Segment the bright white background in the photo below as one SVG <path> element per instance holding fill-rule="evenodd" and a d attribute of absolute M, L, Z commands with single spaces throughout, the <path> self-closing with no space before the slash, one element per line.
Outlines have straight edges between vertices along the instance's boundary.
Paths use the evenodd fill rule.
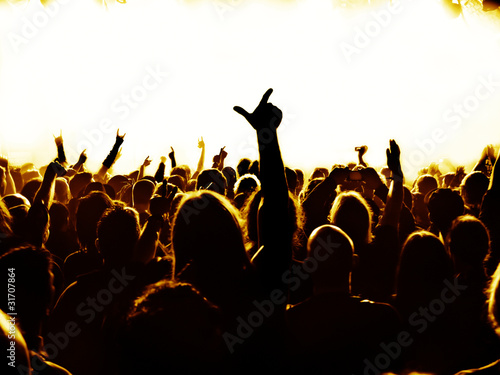
<path fill-rule="evenodd" d="M 389 137 L 396 139 L 402 147 L 405 168 L 410 175 L 426 163 L 447 157 L 457 164 L 467 164 L 477 159 L 486 143 L 500 143 L 500 31 L 472 17 L 449 19 L 435 0 L 402 2 L 395 14 L 387 5 L 354 13 L 335 8 L 332 1 L 213 1 L 137 0 L 104 8 L 89 0 L 54 2 L 48 11 L 33 0 L 23 5 L 0 7 L 0 151 L 17 164 L 34 160 L 39 166 L 48 163 L 56 154 L 53 137 L 62 128 L 68 157 L 72 163 L 83 148 L 87 148 L 89 167 L 97 168 L 112 146 L 117 127 L 126 134 L 122 157 L 115 166 L 115 172 L 125 172 L 137 168 L 147 155 L 154 159 L 147 172 L 153 174 L 160 157 L 174 147 L 178 163 L 186 163 L 195 168 L 199 155 L 198 137 L 203 136 L 207 146 L 206 168 L 210 166 L 212 157 L 224 145 L 229 154 L 227 164 L 234 165 L 242 157 L 256 158 L 255 139 L 250 126 L 231 108 L 237 104 L 251 111 L 267 88 L 275 89 L 270 100 L 286 114 L 280 130 L 282 153 L 287 165 L 307 169 L 356 160 L 354 147 L 365 144 L 370 147 L 365 159 L 372 165 L 383 165 Z M 144 94 L 129 112 L 123 111 L 123 95 Z M 147 77 L 153 69 L 169 74 L 156 85 Z M 450 117 L 455 105 L 465 105 L 472 109 Z M 482 81 L 499 82 L 487 91 Z M 144 79 L 149 79 L 149 89 L 140 89 Z M 347 45 L 356 48 L 356 53 L 346 54 Z M 360 41 L 360 32 L 372 34 Z M 100 129 L 101 123 L 110 124 L 110 128 Z"/>

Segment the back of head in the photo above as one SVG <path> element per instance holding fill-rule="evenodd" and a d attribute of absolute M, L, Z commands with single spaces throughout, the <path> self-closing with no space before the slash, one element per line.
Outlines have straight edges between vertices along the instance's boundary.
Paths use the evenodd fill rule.
<path fill-rule="evenodd" d="M 442 189 L 437 189 L 430 193 L 428 197 L 428 201 L 427 205 L 429 213 L 429 217 L 432 223 L 436 224 L 445 235 L 453 220 L 464 213 L 464 203 L 459 193 L 453 190 L 440 188 Z"/>
<path fill-rule="evenodd" d="M 242 158 L 238 163 L 237 167 L 237 171 L 238 177 L 240 177 L 248 173 L 251 162 L 251 160 L 247 158 Z"/>
<path fill-rule="evenodd" d="M 222 173 L 226 179 L 228 186 L 234 186 L 234 185 L 236 181 L 236 171 L 231 167 L 229 166 L 227 166 L 222 169 Z"/>
<path fill-rule="evenodd" d="M 139 217 L 137 211 L 131 208 L 120 204 L 116 204 L 104 212 L 97 226 L 97 237 L 99 250 L 105 261 L 105 265 L 112 266 L 123 265 L 131 260 L 135 247 L 140 235 Z"/>
<path fill-rule="evenodd" d="M 246 174 L 242 176 L 236 181 L 234 188 L 235 195 L 237 195 L 243 193 L 249 194 L 260 189 L 260 182 L 255 175 L 251 174 Z"/>
<path fill-rule="evenodd" d="M 107 195 L 101 192 L 93 192 L 88 195 L 80 199 L 79 202 L 76 215 L 76 227 L 78 239 L 82 247 L 87 248 L 94 248 L 95 246 L 97 224 L 105 210 L 112 207 L 113 203 Z"/>
<path fill-rule="evenodd" d="M 176 186 L 183 192 L 187 190 L 187 187 L 185 179 L 182 176 L 178 175 L 172 175 L 167 178 L 168 183 Z"/>
<path fill-rule="evenodd" d="M 484 259 L 488 254 L 490 246 L 490 242 L 488 231 L 482 222 L 478 219 L 470 215 L 465 215 L 457 218 L 453 222 L 447 237 L 447 244 L 450 252 L 454 259 L 468 265 L 482 269 Z"/>
<path fill-rule="evenodd" d="M 105 192 L 105 190 L 103 185 L 101 182 L 95 181 L 96 182 L 91 182 L 87 185 L 83 191 L 83 196 L 87 195 L 92 192 L 97 191 L 101 192 Z"/>
<path fill-rule="evenodd" d="M 202 190 L 200 189 L 208 190 L 224 195 L 226 190 L 227 184 L 226 178 L 223 175 L 219 170 L 212 168 L 203 171 L 198 175 L 197 180 L 197 190 Z"/>
<path fill-rule="evenodd" d="M 419 177 L 418 178 L 415 185 L 416 185 L 417 191 L 425 196 L 426 195 L 431 191 L 437 189 L 438 187 L 438 183 L 436 179 L 432 176 L 428 174 L 424 174 Z"/>
<path fill-rule="evenodd" d="M 133 185 L 132 196 L 134 206 L 141 205 L 148 205 L 150 200 L 154 193 L 155 189 L 155 186 L 150 180 L 142 179 L 138 181 Z"/>
<path fill-rule="evenodd" d="M 310 236 L 307 244 L 308 256 L 317 266 L 312 275 L 315 287 L 333 287 L 346 285 L 349 281 L 349 276 L 352 270 L 354 246 L 352 241 L 346 233 L 338 227 L 331 225 L 324 225 L 315 229 Z"/>
<path fill-rule="evenodd" d="M 180 271 L 187 263 L 193 262 L 206 271 L 212 268 L 229 272 L 240 272 L 249 265 L 249 261 L 245 249 L 238 211 L 223 196 L 207 191 L 200 191 L 186 194 L 180 203 L 174 219 L 172 231 L 172 245 L 175 253 L 176 263 L 176 272 Z"/>
<path fill-rule="evenodd" d="M 55 200 L 60 202 L 66 204 L 69 202 L 70 196 L 70 192 L 69 185 L 66 179 L 62 177 L 58 177 L 55 182 L 54 199 Z"/>
<path fill-rule="evenodd" d="M 31 204 L 33 204 L 34 198 L 42 183 L 42 179 L 41 177 L 37 177 L 37 178 L 32 179 L 25 183 L 21 191 L 21 194 L 29 200 Z"/>
<path fill-rule="evenodd" d="M 310 177 L 309 180 L 312 180 L 316 178 L 326 178 L 328 175 L 328 169 L 323 167 L 316 167 Z"/>
<path fill-rule="evenodd" d="M 2 198 L 2 200 L 9 209 L 16 206 L 21 205 L 25 205 L 30 206 L 30 202 L 29 201 L 25 196 L 18 193 L 13 194 L 7 195 Z"/>
<path fill-rule="evenodd" d="M 50 222 L 50 231 L 62 231 L 66 230 L 69 223 L 69 211 L 65 205 L 60 202 L 56 201 L 52 203 L 52 204 L 49 210 Z"/>
<path fill-rule="evenodd" d="M 461 185 L 461 189 L 462 197 L 465 203 L 469 206 L 478 206 L 482 203 L 482 199 L 484 195 L 488 189 L 489 184 L 489 180 L 487 176 L 481 172 L 476 171 L 467 175 L 462 181 Z"/>
<path fill-rule="evenodd" d="M 92 174 L 88 172 L 82 172 L 84 173 L 79 173 L 72 177 L 72 178 L 69 183 L 70 191 L 73 198 L 77 198 L 79 197 L 81 192 L 92 180 Z"/>
<path fill-rule="evenodd" d="M 152 374 L 175 373 L 211 373 L 216 370 L 221 371 L 220 367 L 222 360 L 222 342 L 220 334 L 221 328 L 220 324 L 221 320 L 219 310 L 207 300 L 189 284 L 166 281 L 161 281 L 155 284 L 150 285 L 136 301 L 128 315 L 124 331 L 120 341 L 120 374 Z"/>
<path fill-rule="evenodd" d="M 186 181 L 188 181 L 190 179 L 191 175 L 189 167 L 186 165 L 181 165 L 173 168 L 172 169 L 170 172 L 170 174 L 171 176 L 176 175 L 180 176 Z"/>
<path fill-rule="evenodd" d="M 330 220 L 332 224 L 338 226 L 349 236 L 356 246 L 368 243 L 371 241 L 371 233 L 372 213 L 370 208 L 365 199 L 358 193 L 353 191 L 352 191 L 340 193 L 336 198 L 333 204 L 330 214 Z"/>
<path fill-rule="evenodd" d="M 413 299 L 417 304 L 423 302 L 427 299 L 437 297 L 443 288 L 443 281 L 446 279 L 451 280 L 453 273 L 452 262 L 443 244 L 439 238 L 430 232 L 424 231 L 419 231 L 410 235 L 403 246 L 398 268 L 396 286 L 398 298 Z"/>
<path fill-rule="evenodd" d="M 126 176 L 122 175 L 115 175 L 108 181 L 108 185 L 112 187 L 115 192 L 115 194 L 118 194 L 123 187 L 131 184 L 129 180 Z"/>

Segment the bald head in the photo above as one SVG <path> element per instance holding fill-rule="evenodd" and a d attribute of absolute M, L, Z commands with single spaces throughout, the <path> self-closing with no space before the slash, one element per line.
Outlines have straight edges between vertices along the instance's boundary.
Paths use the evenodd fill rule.
<path fill-rule="evenodd" d="M 349 276 L 352 270 L 354 246 L 351 240 L 345 232 L 337 226 L 331 225 L 324 225 L 315 229 L 311 234 L 308 240 L 307 247 L 309 257 L 315 259 L 318 265 L 316 269 L 312 274 L 315 288 L 332 287 L 339 287 L 344 286 L 349 283 Z"/>

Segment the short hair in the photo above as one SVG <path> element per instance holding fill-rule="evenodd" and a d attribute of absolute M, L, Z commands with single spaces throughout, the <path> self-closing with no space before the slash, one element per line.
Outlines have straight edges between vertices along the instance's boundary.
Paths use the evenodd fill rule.
<path fill-rule="evenodd" d="M 468 205 L 479 205 L 482 203 L 482 199 L 484 195 L 488 189 L 489 183 L 489 178 L 484 174 L 478 171 L 474 171 L 466 176 L 462 181 L 461 186 L 461 191 L 464 202 Z"/>
<path fill-rule="evenodd" d="M 488 255 L 490 247 L 490 240 L 488 231 L 483 223 L 478 219 L 471 215 L 465 215 L 459 217 L 454 220 L 447 236 L 447 242 L 448 248 L 452 256 L 460 259 L 469 264 L 481 267 L 485 258 Z"/>
<path fill-rule="evenodd" d="M 163 280 L 147 287 L 141 296 L 137 298 L 127 316 L 124 328 L 120 335 L 119 346 L 121 374 L 156 373 L 202 373 L 211 372 L 221 365 L 224 355 L 222 339 L 220 334 L 221 326 L 221 317 L 219 309 L 206 299 L 191 284 Z"/>
<path fill-rule="evenodd" d="M 140 235 L 139 215 L 135 209 L 120 204 L 116 204 L 104 212 L 97 226 L 97 238 L 99 242 L 99 250 L 103 256 L 106 263 L 110 263 L 114 265 L 119 265 L 127 263 L 132 258 L 134 249 Z"/>
<path fill-rule="evenodd" d="M 213 168 L 202 171 L 197 178 L 197 190 L 204 189 L 213 191 L 222 195 L 224 195 L 227 187 L 227 183 L 226 179 L 222 173 L 218 169 Z"/>
<path fill-rule="evenodd" d="M 149 180 L 145 179 L 141 179 L 134 184 L 132 189 L 132 193 L 133 201 L 134 205 L 141 204 L 145 204 L 146 206 L 149 202 L 154 193 L 155 189 L 155 185 Z"/>

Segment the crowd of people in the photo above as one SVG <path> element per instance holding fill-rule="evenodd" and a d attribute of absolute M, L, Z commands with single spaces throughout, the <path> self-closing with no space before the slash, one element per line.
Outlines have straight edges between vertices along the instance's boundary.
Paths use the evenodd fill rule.
<path fill-rule="evenodd" d="M 433 374 L 500 373 L 500 314 L 497 303 L 500 293 L 500 178 L 493 146 L 487 146 L 473 170 L 466 174 L 464 168 L 442 175 L 436 163 L 422 169 L 415 181 L 404 180 L 397 141 L 388 140 L 387 166 L 377 171 L 362 159 L 368 147 L 358 147 L 358 162 L 329 168 L 317 167 L 310 176 L 283 164 L 277 135 L 283 112 L 269 102 L 270 88 L 252 113 L 233 107 L 255 130 L 260 160 L 241 159 L 235 167 L 225 166 L 226 150 L 213 157 L 211 168 L 205 168 L 205 143 L 199 139 L 200 160 L 194 173 L 187 165 L 177 165 L 174 150 L 167 157 L 162 157 L 154 176 L 144 174 L 150 158 L 128 175 L 113 175 L 112 170 L 126 136 L 117 132 L 115 144 L 97 173 L 87 171 L 85 151 L 75 163 L 66 159 L 62 134 L 55 138 L 57 157 L 47 166 L 37 169 L 32 163 L 13 167 L 6 158 L 0 158 L 0 278 L 4 292 L 0 300 L 0 337 L 4 374 L 49 374 L 98 375 L 285 372 L 311 374 L 429 373 Z"/>

